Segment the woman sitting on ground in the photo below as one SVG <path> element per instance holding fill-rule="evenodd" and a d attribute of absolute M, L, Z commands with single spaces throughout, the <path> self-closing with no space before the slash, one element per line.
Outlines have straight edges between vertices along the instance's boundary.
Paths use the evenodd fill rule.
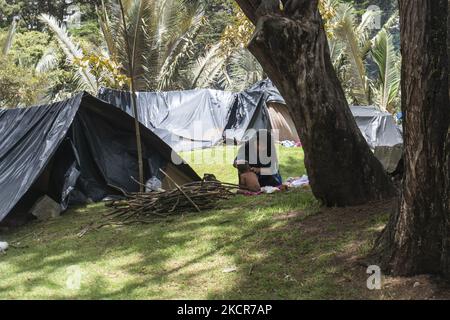
<path fill-rule="evenodd" d="M 244 162 L 248 164 L 250 168 L 250 170 L 256 174 L 260 187 L 270 186 L 274 187 L 278 187 L 282 185 L 282 179 L 279 173 L 278 166 L 278 161 L 276 153 L 275 146 L 270 133 L 268 130 L 259 130 L 239 149 L 238 154 L 234 162 L 234 167 L 238 168 L 238 162 Z"/>
<path fill-rule="evenodd" d="M 237 162 L 237 167 L 239 174 L 239 187 L 241 188 L 242 192 L 248 191 L 253 192 L 259 192 L 261 189 L 258 179 L 257 175 L 252 171 L 247 161 L 239 160 Z"/>

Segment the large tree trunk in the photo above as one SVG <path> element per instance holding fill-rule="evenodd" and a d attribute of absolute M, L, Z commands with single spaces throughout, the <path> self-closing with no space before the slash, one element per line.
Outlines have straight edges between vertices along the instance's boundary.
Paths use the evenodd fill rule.
<path fill-rule="evenodd" d="M 405 116 L 404 126 L 405 168 L 402 193 L 398 210 L 391 218 L 389 223 L 378 243 L 377 249 L 382 251 L 384 268 L 396 275 L 410 275 L 422 273 L 448 273 L 448 218 L 449 212 L 448 159 L 445 154 L 445 144 L 450 122 L 450 107 L 448 85 L 449 62 L 447 52 L 447 22 L 448 0 L 399 0 L 400 10 L 402 57 L 402 110 Z"/>
<path fill-rule="evenodd" d="M 350 110 L 340 83 L 331 62 L 326 34 L 318 8 L 318 0 L 296 0 L 284 1 L 284 10 L 277 9 L 279 0 L 235 0 L 247 16 L 256 26 L 256 31 L 249 45 L 249 49 L 262 65 L 285 99 L 298 131 L 305 151 L 305 163 L 314 195 L 328 206 L 336 206 L 357 205 L 368 201 L 389 198 L 395 195 L 394 187 L 380 163 L 374 156 L 358 128 Z"/>
<path fill-rule="evenodd" d="M 445 226 L 444 229 L 445 230 L 443 247 L 442 256 L 442 272 L 444 276 L 450 279 L 450 126 L 447 135 L 446 147 L 445 170 L 446 187 L 444 200 L 446 205 L 445 210 L 446 213 L 444 219 Z M 450 35 L 450 32 L 447 34 Z M 450 51 L 449 56 L 450 58 Z M 450 9 L 450 3 L 449 6 Z M 450 80 L 449 83 L 450 86 Z"/>
<path fill-rule="evenodd" d="M 446 201 L 446 221 L 444 241 L 444 247 L 442 259 L 442 268 L 444 275 L 448 278 L 450 278 L 450 124 L 449 129 L 447 133 L 446 150 L 445 167 L 445 173 L 446 189 L 445 193 L 447 198 Z M 448 0 L 447 29 L 447 50 L 449 65 L 448 73 L 449 73 L 448 85 L 449 95 L 449 101 L 450 99 L 450 0 Z"/>

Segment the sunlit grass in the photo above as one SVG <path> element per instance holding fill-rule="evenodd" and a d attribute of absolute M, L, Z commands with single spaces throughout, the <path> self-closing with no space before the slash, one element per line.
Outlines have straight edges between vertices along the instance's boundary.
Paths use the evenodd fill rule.
<path fill-rule="evenodd" d="M 237 196 L 228 201 L 218 203 L 216 210 L 173 217 L 150 224 L 122 227 L 107 227 L 78 239 L 77 233 L 90 222 L 95 221 L 107 210 L 101 203 L 69 211 L 58 219 L 45 222 L 36 222 L 0 237 L 15 245 L 4 255 L 0 255 L 0 299 L 99 299 L 289 299 L 301 299 L 347 297 L 359 298 L 360 291 L 344 292 L 335 279 L 339 268 L 333 264 L 333 256 L 357 237 L 348 234 L 336 239 L 323 238 L 319 235 L 305 238 L 305 231 L 299 224 L 320 212 L 320 206 L 309 191 L 303 190 L 255 197 Z M 281 149 L 279 151 L 282 175 L 286 176 L 304 174 L 301 149 Z M 230 165 L 192 164 L 199 174 L 212 173 L 222 180 L 232 182 L 237 177 L 234 168 Z M 81 281 L 79 288 L 75 285 L 78 276 Z M 237 269 L 233 272 L 224 273 L 229 268 Z M 294 212 L 292 219 L 285 217 Z M 224 152 L 219 147 L 216 152 Z"/>
<path fill-rule="evenodd" d="M 198 150 L 191 152 L 183 152 L 180 154 L 197 172 L 201 176 L 206 173 L 214 173 L 218 179 L 224 182 L 237 183 L 238 179 L 236 170 L 232 167 L 233 161 L 238 153 L 238 146 L 220 146 L 210 149 Z M 287 148 L 277 145 L 277 153 L 280 163 L 280 172 L 283 178 L 285 179 L 292 176 L 300 176 L 306 173 L 303 161 L 303 148 Z"/>

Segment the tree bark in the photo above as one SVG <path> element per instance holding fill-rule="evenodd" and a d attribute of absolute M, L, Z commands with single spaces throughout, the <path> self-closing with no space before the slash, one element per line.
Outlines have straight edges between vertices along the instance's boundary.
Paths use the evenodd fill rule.
<path fill-rule="evenodd" d="M 357 126 L 331 62 L 327 38 L 318 8 L 318 0 L 292 0 L 284 1 L 284 9 L 268 11 L 267 8 L 274 8 L 269 4 L 275 0 L 236 0 L 246 15 L 256 26 L 255 34 L 249 44 L 249 49 L 261 64 L 286 101 L 304 147 L 306 167 L 314 195 L 325 204 L 329 206 L 342 206 L 362 204 L 372 200 L 391 198 L 397 193 L 379 161 L 374 156 Z"/>
<path fill-rule="evenodd" d="M 448 274 L 448 255 L 449 177 L 449 155 L 445 148 L 450 122 L 450 106 L 448 85 L 449 61 L 447 51 L 447 32 L 448 0 L 399 0 L 400 8 L 402 59 L 402 110 L 404 114 L 404 151 L 405 173 L 398 210 L 392 217 L 377 244 L 376 250 L 382 253 L 382 262 L 385 269 L 395 275 L 407 276 L 421 273 Z"/>
<path fill-rule="evenodd" d="M 445 182 L 446 180 L 444 203 L 446 204 L 445 211 L 446 213 L 444 217 L 445 221 L 444 234 L 444 239 L 442 255 L 442 273 L 446 278 L 450 279 L 450 128 L 447 134 L 446 148 L 445 169 Z M 450 99 L 450 91 L 449 93 L 449 101 Z M 450 32 L 447 34 L 450 35 Z M 449 6 L 450 9 L 450 3 Z M 450 58 L 450 52 L 449 55 Z M 449 83 L 450 86 L 450 80 Z"/>
<path fill-rule="evenodd" d="M 445 192 L 446 198 L 446 208 L 445 227 L 444 244 L 444 248 L 442 256 L 442 269 L 445 276 L 450 280 L 450 124 L 447 134 L 446 147 L 445 170 L 445 174 L 446 188 Z M 447 27 L 447 50 L 449 64 L 448 67 L 449 80 L 448 78 L 449 101 L 450 99 L 450 0 L 448 0 Z"/>

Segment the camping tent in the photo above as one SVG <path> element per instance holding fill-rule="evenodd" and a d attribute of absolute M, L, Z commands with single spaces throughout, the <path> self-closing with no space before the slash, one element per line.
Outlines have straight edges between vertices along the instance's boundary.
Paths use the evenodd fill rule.
<path fill-rule="evenodd" d="M 285 103 L 279 92 L 268 78 L 255 84 L 251 87 L 237 94 L 235 102 L 228 115 L 228 122 L 225 129 L 224 136 L 225 140 L 233 140 L 237 143 L 241 143 L 249 138 L 253 132 L 261 129 L 276 130 L 277 134 L 273 137 L 278 141 L 289 140 L 297 142 L 300 140 L 294 124 L 293 120 Z"/>
<path fill-rule="evenodd" d="M 228 113 L 235 100 L 235 93 L 206 89 L 195 90 L 163 92 L 137 92 L 137 98 L 139 117 L 140 122 L 155 133 L 175 150 L 180 151 L 212 147 L 222 141 L 222 136 Z M 101 88 L 98 95 L 100 99 L 112 104 L 133 116 L 129 92 L 121 91 L 105 88 Z"/>
<path fill-rule="evenodd" d="M 274 138 L 279 141 L 287 140 L 298 142 L 299 136 L 284 99 L 268 78 L 255 84 L 246 90 L 238 93 L 234 93 L 207 89 L 170 92 L 141 92 L 137 93 L 140 121 L 178 152 L 213 146 L 224 141 L 230 141 L 239 144 L 249 139 L 256 130 L 262 129 L 277 130 Z M 352 112 L 361 131 L 377 157 L 389 173 L 394 171 L 401 157 L 403 140 L 393 117 L 388 113 L 380 111 L 374 107 L 351 107 Z M 119 91 L 108 89 L 101 89 L 98 97 L 120 108 L 128 113 L 133 114 L 130 105 L 130 96 L 128 92 Z"/>
<path fill-rule="evenodd" d="M 373 106 L 352 106 L 351 109 L 359 128 L 375 155 L 383 165 L 387 172 L 391 173 L 395 171 L 402 157 L 403 151 L 403 136 L 393 117 L 390 113 L 381 111 L 377 108 Z"/>
<path fill-rule="evenodd" d="M 278 129 L 281 134 L 279 140 L 299 140 L 291 118 L 282 98 L 270 80 L 263 80 L 245 91 L 238 93 L 207 89 L 164 92 L 137 92 L 137 98 L 139 117 L 140 122 L 155 133 L 176 151 L 189 151 L 194 149 L 207 148 L 222 143 L 224 138 L 240 143 L 248 138 L 246 134 L 251 129 Z M 133 115 L 129 92 L 121 91 L 105 88 L 101 88 L 97 97 L 116 106 L 129 114 Z"/>
<path fill-rule="evenodd" d="M 47 195 L 66 208 L 69 203 L 83 202 L 89 199 L 99 201 L 108 196 L 138 191 L 139 185 L 134 181 L 138 176 L 136 144 L 133 118 L 120 110 L 86 93 L 81 93 L 68 100 L 53 104 L 29 108 L 7 109 L 0 109 L 0 189 L 0 222 L 13 213 L 27 213 L 33 204 L 43 195 Z M 146 180 L 156 175 L 162 182 L 165 188 L 170 183 L 164 179 L 159 170 L 161 168 L 179 184 L 199 180 L 198 175 L 173 152 L 171 148 L 149 130 L 141 126 L 142 140 Z"/>

